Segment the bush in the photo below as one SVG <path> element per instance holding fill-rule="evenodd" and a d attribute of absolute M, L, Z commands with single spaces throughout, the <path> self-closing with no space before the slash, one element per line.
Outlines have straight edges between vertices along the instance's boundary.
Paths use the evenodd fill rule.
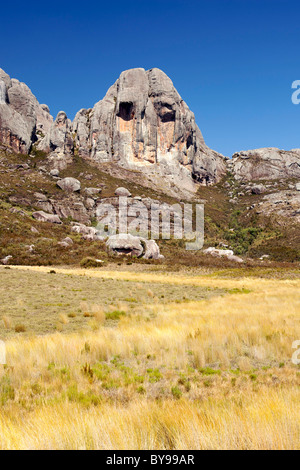
<path fill-rule="evenodd" d="M 174 398 L 179 399 L 181 398 L 182 394 L 182 392 L 178 386 L 173 386 L 175 387 L 172 387 L 171 391 Z"/>
<path fill-rule="evenodd" d="M 94 258 L 90 257 L 85 257 L 87 258 L 82 259 L 80 263 L 80 266 L 83 268 L 95 268 L 99 266 L 98 262 Z"/>
<path fill-rule="evenodd" d="M 114 310 L 113 312 L 107 312 L 106 315 L 106 319 L 109 320 L 119 320 L 121 316 L 125 316 L 126 314 L 126 312 L 118 310 Z"/>
<path fill-rule="evenodd" d="M 26 327 L 22 324 L 19 324 L 15 326 L 15 332 L 18 333 L 24 333 L 26 331 Z"/>

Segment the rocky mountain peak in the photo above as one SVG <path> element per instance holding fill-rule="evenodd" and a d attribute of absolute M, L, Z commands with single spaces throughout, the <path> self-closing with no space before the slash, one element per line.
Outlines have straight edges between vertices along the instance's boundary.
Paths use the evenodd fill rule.
<path fill-rule="evenodd" d="M 114 162 L 127 169 L 142 171 L 151 177 L 166 177 L 176 185 L 185 185 L 188 189 L 193 190 L 193 178 L 201 182 L 215 183 L 225 174 L 225 161 L 223 156 L 210 150 L 205 144 L 201 132 L 196 124 L 194 115 L 180 96 L 169 77 L 162 71 L 156 68 L 147 71 L 141 67 L 122 72 L 119 78 L 109 90 L 103 99 L 97 103 L 92 110 L 80 110 L 76 116 L 73 126 L 80 155 L 90 158 L 100 164 L 108 162 Z"/>

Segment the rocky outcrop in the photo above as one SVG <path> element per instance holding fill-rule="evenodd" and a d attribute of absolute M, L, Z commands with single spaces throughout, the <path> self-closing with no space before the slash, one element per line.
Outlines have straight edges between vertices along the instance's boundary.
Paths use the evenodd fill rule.
<path fill-rule="evenodd" d="M 62 223 L 60 219 L 57 215 L 45 213 L 44 211 L 37 211 L 39 212 L 34 212 L 32 215 L 35 220 L 42 222 L 46 222 L 51 223 L 60 224 Z"/>
<path fill-rule="evenodd" d="M 103 237 L 99 235 L 97 229 L 93 227 L 89 227 L 83 224 L 78 223 L 74 223 L 72 229 L 71 229 L 73 233 L 76 233 L 81 235 L 83 239 L 91 241 L 102 240 L 103 240 Z"/>
<path fill-rule="evenodd" d="M 244 261 L 243 259 L 233 254 L 235 253 L 232 250 L 218 249 L 214 247 L 209 247 L 202 252 L 205 254 L 207 254 L 211 256 L 221 258 L 223 257 L 231 261 L 233 261 L 239 263 L 243 263 Z"/>
<path fill-rule="evenodd" d="M 283 151 L 276 148 L 262 148 L 264 149 L 259 149 L 240 152 L 233 155 L 232 160 L 228 163 L 229 167 L 237 180 L 247 181 L 272 180 L 294 178 L 300 178 L 300 149 L 296 149 L 289 151 Z"/>
<path fill-rule="evenodd" d="M 47 153 L 53 153 L 62 158 L 72 154 L 74 149 L 74 145 L 72 133 L 72 123 L 67 117 L 66 112 L 60 111 L 57 116 L 55 120 L 52 124 L 48 132 L 43 140 L 39 143 L 38 148 L 43 151 Z"/>
<path fill-rule="evenodd" d="M 250 212 L 253 211 L 259 216 L 272 218 L 272 223 L 281 226 L 288 226 L 293 224 L 298 225 L 300 224 L 300 194 L 295 190 L 286 190 L 278 191 L 264 196 L 260 202 L 250 208 Z"/>
<path fill-rule="evenodd" d="M 0 143 L 10 148 L 15 152 L 24 154 L 28 153 L 32 145 L 45 135 L 49 130 L 53 120 L 46 105 L 40 105 L 28 86 L 15 79 L 12 79 L 0 68 Z"/>
<path fill-rule="evenodd" d="M 185 185 L 192 190 L 192 175 L 198 182 L 211 184 L 219 180 L 225 172 L 225 159 L 217 153 L 210 150 L 205 144 L 201 133 L 195 122 L 194 115 L 189 109 L 176 90 L 172 82 L 165 73 L 158 69 L 152 69 L 148 71 L 141 69 L 132 69 L 122 73 L 120 77 L 108 91 L 104 99 L 97 103 L 92 110 L 80 110 L 74 121 L 73 129 L 76 134 L 76 143 L 80 155 L 87 156 L 100 164 L 108 162 L 114 162 L 127 169 L 141 170 L 147 174 L 166 176 L 176 184 Z"/>

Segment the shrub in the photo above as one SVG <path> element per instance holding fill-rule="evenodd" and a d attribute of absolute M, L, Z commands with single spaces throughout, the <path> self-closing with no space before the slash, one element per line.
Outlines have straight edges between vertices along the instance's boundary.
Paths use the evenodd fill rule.
<path fill-rule="evenodd" d="M 106 313 L 106 319 L 109 320 L 119 320 L 121 316 L 125 316 L 126 314 L 126 312 L 118 310 L 114 310 L 114 311 Z"/>
<path fill-rule="evenodd" d="M 15 332 L 18 333 L 22 333 L 26 331 L 26 329 L 25 325 L 21 324 L 19 324 L 15 326 Z"/>
<path fill-rule="evenodd" d="M 99 266 L 98 262 L 94 258 L 90 257 L 85 257 L 87 258 L 82 259 L 80 263 L 80 266 L 83 268 L 94 268 Z"/>
<path fill-rule="evenodd" d="M 179 399 L 181 398 L 182 394 L 182 392 L 178 386 L 175 386 L 171 388 L 171 392 L 174 398 Z"/>

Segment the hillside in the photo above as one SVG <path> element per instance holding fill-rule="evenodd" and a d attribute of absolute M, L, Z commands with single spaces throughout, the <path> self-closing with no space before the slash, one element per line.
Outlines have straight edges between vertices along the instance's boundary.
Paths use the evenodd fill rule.
<path fill-rule="evenodd" d="M 62 111 L 54 121 L 46 105 L 40 105 L 26 85 L 10 77 L 0 68 L 0 257 L 3 263 L 32 265 L 78 264 L 88 257 L 108 262 L 148 262 L 124 256 L 116 258 L 108 254 L 105 241 L 97 238 L 94 228 L 99 221 L 97 210 L 104 201 L 118 207 L 116 189 L 125 188 L 131 195 L 130 203 L 140 201 L 148 208 L 154 203 L 169 205 L 198 202 L 205 204 L 205 248 L 230 249 L 249 266 L 264 265 L 274 262 L 299 262 L 300 182 L 300 150 L 259 149 L 236 153 L 231 160 L 208 148 L 191 112 L 167 76 L 159 69 L 134 69 L 123 72 L 101 101 L 92 109 L 79 111 L 72 123 Z M 159 249 L 164 259 L 150 260 L 155 264 L 195 266 L 235 266 L 237 262 L 223 256 L 213 257 L 203 252 L 186 252 L 184 240 L 158 240 Z"/>

